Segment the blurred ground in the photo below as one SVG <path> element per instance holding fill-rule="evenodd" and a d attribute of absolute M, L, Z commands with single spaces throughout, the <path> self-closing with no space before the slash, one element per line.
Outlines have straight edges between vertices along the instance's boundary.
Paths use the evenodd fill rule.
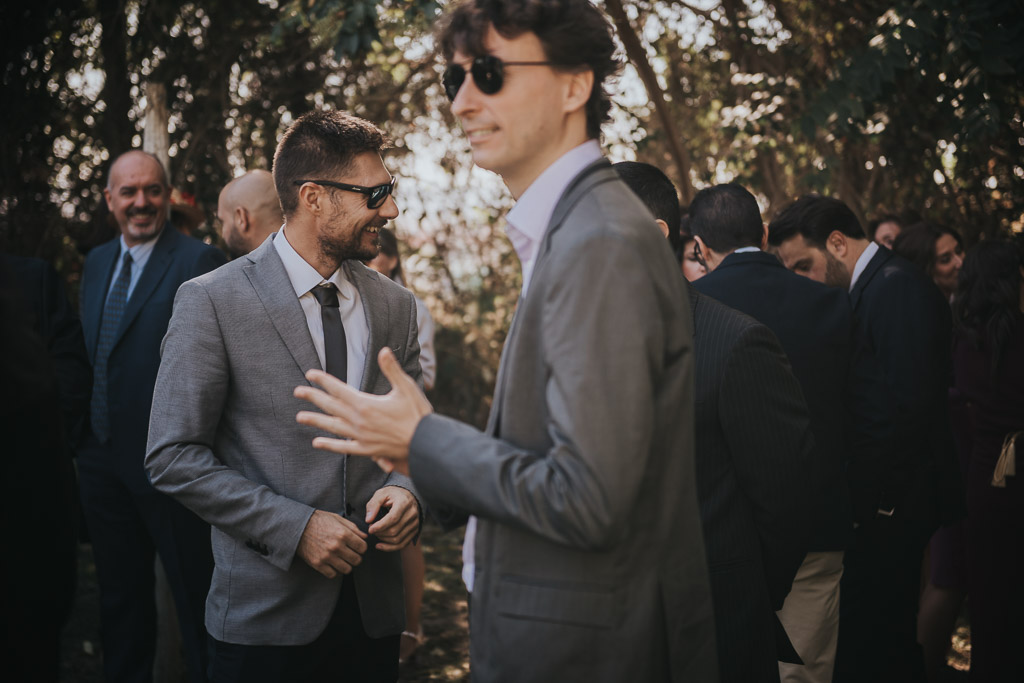
<path fill-rule="evenodd" d="M 444 534 L 435 525 L 427 525 L 421 537 L 427 561 L 427 573 L 422 618 L 426 640 L 411 664 L 402 670 L 400 681 L 410 683 L 443 681 L 454 682 L 469 680 L 467 605 L 465 589 L 461 579 L 461 530 Z M 64 632 L 62 643 L 62 680 L 68 683 L 99 683 L 103 682 L 98 627 L 98 595 L 90 546 L 82 545 L 79 560 L 79 583 L 75 609 Z M 970 660 L 969 625 L 962 615 L 957 627 L 948 661 L 949 665 L 940 683 L 966 683 Z"/>
<path fill-rule="evenodd" d="M 443 534 L 435 525 L 427 525 L 421 537 L 427 563 L 427 572 L 422 619 L 426 640 L 417 653 L 415 660 L 403 669 L 400 680 L 404 682 L 453 681 L 469 681 L 467 604 L 465 588 L 461 579 L 461 530 Z M 79 581 L 75 607 L 63 634 L 61 656 L 61 680 L 67 683 L 99 683 L 103 681 L 99 635 L 99 599 L 90 545 L 81 545 L 79 557 Z"/>

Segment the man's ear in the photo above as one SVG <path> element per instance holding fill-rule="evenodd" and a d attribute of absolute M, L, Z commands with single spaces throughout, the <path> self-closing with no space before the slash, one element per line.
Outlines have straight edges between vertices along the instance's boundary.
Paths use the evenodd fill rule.
<path fill-rule="evenodd" d="M 113 212 L 114 208 L 112 204 L 112 195 L 109 188 L 104 188 L 103 192 L 106 203 L 109 210 Z"/>
<path fill-rule="evenodd" d="M 235 207 L 234 215 L 235 229 L 242 233 L 247 233 L 251 225 L 250 217 L 247 209 L 241 206 Z"/>
<path fill-rule="evenodd" d="M 564 109 L 565 113 L 570 113 L 582 109 L 586 104 L 590 97 L 592 91 L 594 80 L 593 72 L 588 69 L 583 71 L 577 72 L 567 74 L 568 80 L 566 98 Z"/>
<path fill-rule="evenodd" d="M 669 229 L 667 223 L 658 217 L 655 221 L 663 234 L 663 236 L 667 238 L 669 233 Z"/>
<path fill-rule="evenodd" d="M 714 263 L 710 257 L 713 253 L 707 246 L 701 237 L 695 235 L 694 240 L 698 248 L 698 260 L 710 273 L 718 264 Z"/>
<path fill-rule="evenodd" d="M 826 248 L 828 252 L 841 261 L 846 256 L 849 246 L 846 235 L 838 230 L 833 230 L 826 239 Z"/>
<path fill-rule="evenodd" d="M 326 193 L 322 187 L 313 183 L 305 183 L 299 189 L 298 203 L 312 213 L 317 214 L 321 213 L 325 205 L 326 199 Z"/>
<path fill-rule="evenodd" d="M 769 247 L 769 228 L 767 223 L 763 223 L 763 231 L 761 240 L 760 247 L 762 251 L 767 251 Z"/>

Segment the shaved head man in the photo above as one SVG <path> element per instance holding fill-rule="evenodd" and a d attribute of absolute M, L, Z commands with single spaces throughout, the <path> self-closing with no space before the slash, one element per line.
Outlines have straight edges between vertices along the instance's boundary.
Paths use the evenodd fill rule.
<path fill-rule="evenodd" d="M 250 252 L 260 245 L 267 236 L 282 226 L 283 217 L 272 174 L 264 170 L 253 170 L 229 182 L 219 194 L 217 216 L 221 224 L 222 237 L 232 256 L 237 257 Z"/>

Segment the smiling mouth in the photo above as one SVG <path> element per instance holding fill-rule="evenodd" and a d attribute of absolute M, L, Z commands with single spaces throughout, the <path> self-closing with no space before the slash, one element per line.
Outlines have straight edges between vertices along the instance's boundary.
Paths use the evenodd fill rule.
<path fill-rule="evenodd" d="M 497 132 L 497 127 L 490 127 L 486 128 L 480 128 L 466 131 L 467 137 L 471 143 L 479 139 Z"/>

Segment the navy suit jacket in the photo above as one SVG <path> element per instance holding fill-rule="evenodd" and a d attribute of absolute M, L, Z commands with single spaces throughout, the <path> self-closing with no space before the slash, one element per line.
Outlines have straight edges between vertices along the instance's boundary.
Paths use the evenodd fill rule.
<path fill-rule="evenodd" d="M 755 320 L 690 288 L 689 295 L 694 321 L 697 483 L 713 600 L 721 682 L 749 683 L 779 680 L 778 661 L 800 662 L 774 612 L 780 609 L 806 553 L 815 518 L 813 503 L 817 492 L 808 484 L 813 442 L 804 395 L 773 332 Z"/>
<path fill-rule="evenodd" d="M 168 223 L 161 233 L 127 304 L 108 362 L 108 397 L 110 432 L 109 450 L 113 455 L 113 462 L 107 463 L 134 492 L 153 491 L 143 471 L 153 390 L 160 362 L 160 345 L 170 319 L 175 294 L 182 283 L 216 268 L 226 262 L 224 255 L 215 248 L 181 233 Z M 94 363 L 104 303 L 120 248 L 120 236 L 93 249 L 88 255 L 84 265 L 80 293 L 80 310 L 89 360 Z"/>
<path fill-rule="evenodd" d="M 790 272 L 774 256 L 759 251 L 729 254 L 716 269 L 695 283 L 695 288 L 754 318 L 774 331 L 788 357 L 807 400 L 816 444 L 814 482 L 821 492 L 819 526 L 810 546 L 813 551 L 844 550 L 852 532 L 853 508 L 845 471 L 852 461 L 870 477 L 878 476 L 892 446 L 890 403 L 878 361 L 866 350 L 855 328 L 854 314 L 847 293 Z M 877 508 L 877 493 L 872 485 L 866 492 L 861 486 L 852 491 L 854 502 L 862 514 L 873 515 Z"/>
<path fill-rule="evenodd" d="M 874 476 L 881 508 L 895 508 L 895 513 L 905 518 L 934 524 L 950 522 L 962 517 L 967 509 L 948 414 L 948 388 L 952 382 L 951 343 L 952 328 L 950 307 L 934 283 L 918 267 L 880 246 L 851 290 L 850 298 L 867 342 L 881 363 L 893 405 L 895 444 L 883 473 Z M 867 472 L 850 472 L 853 477 L 868 478 Z"/>

